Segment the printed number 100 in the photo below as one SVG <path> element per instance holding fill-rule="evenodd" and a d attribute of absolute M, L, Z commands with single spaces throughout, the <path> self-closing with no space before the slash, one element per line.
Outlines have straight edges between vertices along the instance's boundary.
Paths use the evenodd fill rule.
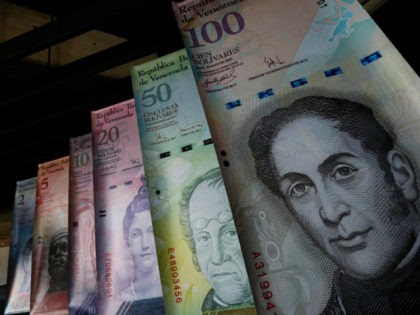
<path fill-rule="evenodd" d="M 238 34 L 244 29 L 245 23 L 243 18 L 238 12 L 232 12 L 225 15 L 222 19 L 221 24 L 217 21 L 210 21 L 202 25 L 201 30 L 201 37 L 206 43 L 211 44 L 216 42 L 220 40 L 224 32 L 230 35 Z M 190 29 L 186 30 L 190 34 L 193 45 L 191 48 L 195 48 L 200 47 L 205 45 L 200 43 L 199 36 L 197 33 L 195 27 Z"/>

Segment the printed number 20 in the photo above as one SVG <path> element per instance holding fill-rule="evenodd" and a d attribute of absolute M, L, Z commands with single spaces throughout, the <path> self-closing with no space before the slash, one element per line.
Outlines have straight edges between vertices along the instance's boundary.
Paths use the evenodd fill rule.
<path fill-rule="evenodd" d="M 145 107 L 150 107 L 154 105 L 157 101 L 161 102 L 165 102 L 169 100 L 171 97 L 171 90 L 170 85 L 166 83 L 161 83 L 163 84 L 158 85 L 156 89 L 156 95 L 154 92 L 155 86 L 150 87 L 152 88 L 145 89 L 143 95 L 142 99 L 143 101 L 142 105 Z"/>
<path fill-rule="evenodd" d="M 98 145 L 104 145 L 108 144 L 109 140 L 111 142 L 115 142 L 118 140 L 119 136 L 119 131 L 118 127 L 114 126 L 107 130 L 101 130 L 98 135 Z"/>
<path fill-rule="evenodd" d="M 222 19 L 221 25 L 218 21 L 210 21 L 202 25 L 201 30 L 201 36 L 204 41 L 209 44 L 215 43 L 220 40 L 223 34 L 223 31 L 230 35 L 237 34 L 243 30 L 245 25 L 245 22 L 243 16 L 236 12 L 232 12 L 225 15 Z M 197 33 L 195 28 L 186 30 L 190 34 L 193 44 L 190 48 L 195 48 L 199 47 L 204 46 L 204 44 L 200 44 Z M 232 16 L 236 20 L 237 26 L 236 25 L 237 30 L 233 29 L 231 21 L 228 16 Z M 209 34 L 209 28 L 213 27 L 216 35 L 214 38 L 211 38 Z"/>

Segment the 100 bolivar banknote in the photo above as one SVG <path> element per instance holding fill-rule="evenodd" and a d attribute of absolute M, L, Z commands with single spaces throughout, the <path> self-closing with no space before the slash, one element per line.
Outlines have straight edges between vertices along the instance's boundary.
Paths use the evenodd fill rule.
<path fill-rule="evenodd" d="M 221 172 L 204 113 L 187 56 L 183 49 L 132 68 L 132 82 L 135 99 L 147 180 L 150 196 L 152 217 L 158 248 L 158 256 L 163 289 L 166 314 L 213 314 L 218 311 L 224 314 L 255 314 L 254 302 L 232 213 L 227 197 Z"/>
<path fill-rule="evenodd" d="M 356 0 L 267 0 L 257 1 L 241 0 L 207 1 L 189 0 L 173 3 L 173 8 L 193 69 L 217 152 L 223 152 L 229 164 L 222 167 L 227 191 L 233 207 L 243 249 L 258 311 L 262 314 L 318 314 L 388 313 L 391 309 L 400 314 L 419 312 L 418 243 L 420 112 L 419 77 Z"/>
<path fill-rule="evenodd" d="M 134 99 L 130 99 L 104 108 L 91 113 L 94 165 L 94 191 L 97 265 L 99 298 L 98 303 L 98 314 L 143 314 L 159 315 L 164 314 L 164 310 L 155 243 L 149 205 L 148 193 L 146 187 Z"/>
<path fill-rule="evenodd" d="M 35 212 L 33 236 L 32 270 L 31 275 L 31 314 L 49 314 L 53 315 L 68 314 L 68 200 L 69 178 L 69 157 L 67 156 L 61 158 L 39 164 L 38 169 Z"/>
<path fill-rule="evenodd" d="M 16 186 L 12 223 L 9 263 L 10 280 L 9 284 L 10 290 L 5 309 L 5 314 L 13 314 L 26 312 L 30 312 L 30 295 L 31 277 L 32 255 L 33 240 L 34 218 L 37 179 L 33 177 L 25 180 L 17 181 Z"/>

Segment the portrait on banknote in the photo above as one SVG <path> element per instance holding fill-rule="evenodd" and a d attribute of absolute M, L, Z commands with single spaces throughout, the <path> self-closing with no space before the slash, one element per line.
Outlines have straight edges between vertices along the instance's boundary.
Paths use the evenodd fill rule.
<path fill-rule="evenodd" d="M 66 227 L 57 231 L 52 237 L 50 241 L 49 249 L 48 254 L 48 272 L 50 276 L 50 283 L 49 292 L 65 291 L 68 287 L 68 232 Z"/>
<path fill-rule="evenodd" d="M 180 226 L 185 239 L 191 250 L 194 267 L 203 274 L 211 287 L 204 300 L 201 308 L 202 312 L 207 312 L 242 305 L 253 305 L 253 298 L 233 218 L 220 169 L 214 168 L 198 177 L 189 185 L 184 188 L 180 205 Z"/>
<path fill-rule="evenodd" d="M 303 233 L 337 266 L 331 281 L 331 290 L 322 312 L 326 314 L 352 314 L 356 313 L 405 314 L 420 311 L 420 278 L 419 269 L 420 239 L 418 233 L 419 224 L 418 167 L 415 162 L 413 152 L 409 152 L 399 141 L 386 117 L 376 114 L 369 104 L 343 97 L 324 96 L 318 94 L 297 97 L 289 104 L 280 104 L 274 109 L 257 119 L 250 132 L 248 142 L 255 169 L 255 175 L 269 193 L 280 199 L 300 228 L 299 233 Z"/>
<path fill-rule="evenodd" d="M 123 232 L 124 238 L 129 250 L 133 269 L 133 273 L 130 280 L 130 284 L 122 294 L 129 296 L 136 299 L 141 299 L 155 297 L 161 295 L 161 286 L 157 259 L 155 242 L 152 222 L 150 214 L 149 201 L 149 197 L 145 183 L 145 179 L 142 175 L 142 185 L 139 189 L 138 193 L 133 199 L 126 209 L 123 221 Z"/>
<path fill-rule="evenodd" d="M 68 298 L 68 232 L 67 228 L 59 228 L 53 235 L 50 240 L 48 248 L 48 264 L 49 286 L 47 291 L 43 298 L 36 307 L 37 312 L 48 311 L 59 311 L 63 306 L 63 304 L 67 304 Z"/>

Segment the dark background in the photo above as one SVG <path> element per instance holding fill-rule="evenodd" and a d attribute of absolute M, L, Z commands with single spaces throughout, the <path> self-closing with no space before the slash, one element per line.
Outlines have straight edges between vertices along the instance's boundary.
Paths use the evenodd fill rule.
<path fill-rule="evenodd" d="M 101 72 L 154 53 L 160 56 L 182 48 L 183 46 L 173 13 L 170 0 L 110 0 L 106 1 L 90 0 L 22 0 L 8 1 L 0 0 L 43 12 L 51 16 L 51 22 L 0 44 L 0 146 L 0 220 L 10 217 L 13 205 L 16 181 L 36 176 L 38 164 L 68 155 L 69 137 L 77 136 L 90 132 L 90 111 L 110 105 L 132 97 L 130 74 L 128 71 L 125 77 L 113 78 L 102 76 Z M 416 48 L 418 36 L 416 1 L 410 0 L 389 0 L 383 6 L 371 13 L 372 17 L 418 74 L 419 64 Z M 59 43 L 93 29 L 99 30 L 127 40 L 123 43 L 108 49 L 61 66 L 31 62 L 23 58 L 38 51 L 50 49 Z"/>

